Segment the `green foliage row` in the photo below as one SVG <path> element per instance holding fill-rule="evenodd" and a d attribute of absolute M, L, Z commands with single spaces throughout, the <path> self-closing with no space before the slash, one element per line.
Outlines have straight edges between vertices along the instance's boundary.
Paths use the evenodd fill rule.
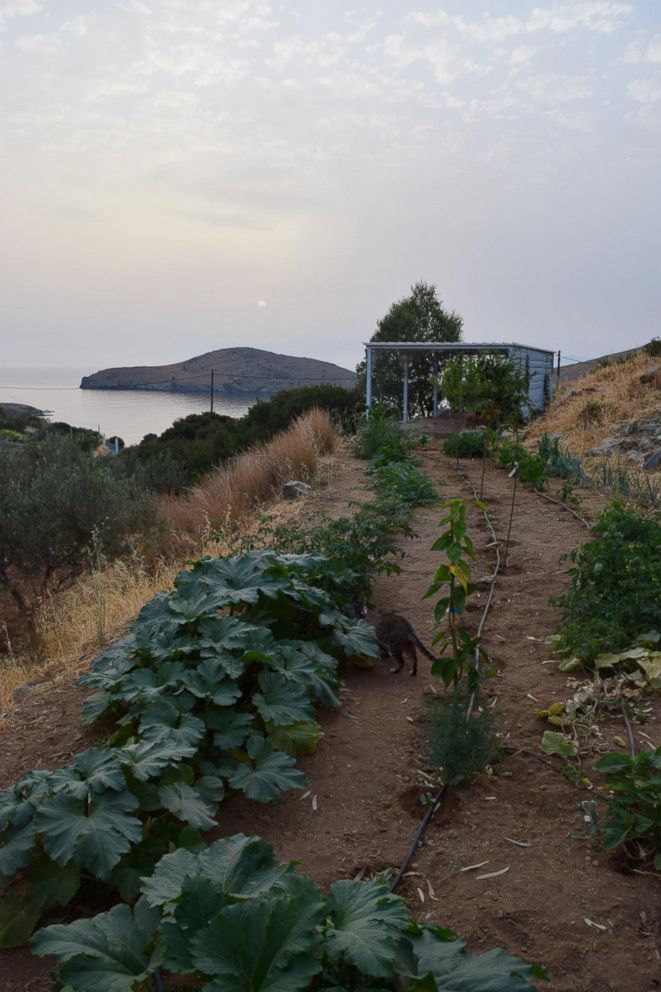
<path fill-rule="evenodd" d="M 661 521 L 656 517 L 646 517 L 616 501 L 600 514 L 592 528 L 593 539 L 569 553 L 571 583 L 567 591 L 553 601 L 562 609 L 556 647 L 557 652 L 571 654 L 588 665 L 602 652 L 619 650 L 633 643 L 644 631 L 661 629 Z"/>
<path fill-rule="evenodd" d="M 178 420 L 159 436 L 148 433 L 138 445 L 125 449 L 116 460 L 116 471 L 123 475 L 133 477 L 151 490 L 177 492 L 194 482 L 211 469 L 254 444 L 267 441 L 290 425 L 294 419 L 314 407 L 328 410 L 339 422 L 348 427 L 363 407 L 362 396 L 356 391 L 328 385 L 306 387 L 280 392 L 267 401 L 261 401 L 252 406 L 243 417 L 237 418 L 211 413 L 193 414 Z"/>
<path fill-rule="evenodd" d="M 443 450 L 449 456 L 457 458 L 469 458 L 482 457 L 484 453 L 489 453 L 492 443 L 489 432 L 483 428 L 461 431 L 447 438 L 443 443 Z"/>
<path fill-rule="evenodd" d="M 337 659 L 355 655 L 376 657 L 378 650 L 369 623 L 348 619 L 335 605 L 333 574 L 327 576 L 323 587 L 309 582 L 311 569 L 323 583 L 324 559 L 318 555 L 293 556 L 264 551 L 223 559 L 203 559 L 177 577 L 172 594 L 161 593 L 143 608 L 131 633 L 100 654 L 80 682 L 96 691 L 85 703 L 86 720 L 112 719 L 115 729 L 106 747 L 89 749 L 63 770 L 30 772 L 0 796 L 0 884 L 14 883 L 0 913 L 0 943 L 7 947 L 25 941 L 40 915 L 53 904 L 69 904 L 86 877 L 106 884 L 130 900 L 137 894 L 139 879 L 169 847 L 199 843 L 199 831 L 214 827 L 217 807 L 228 790 L 243 792 L 250 799 L 269 803 L 306 782 L 293 756 L 314 751 L 319 735 L 312 703 L 337 706 Z"/>
<path fill-rule="evenodd" d="M 417 925 L 410 920 L 403 900 L 388 893 L 383 880 L 334 882 L 325 895 L 311 879 L 294 873 L 293 865 L 275 860 L 271 847 L 260 838 L 234 835 L 195 852 L 180 850 L 162 857 L 150 878 L 143 879 L 140 898 L 132 911 L 126 904 L 69 925 L 52 925 L 38 932 L 31 942 L 37 955 L 53 955 L 61 962 L 60 978 L 72 992 L 134 992 L 148 987 L 155 974 L 194 975 L 205 992 L 341 992 L 441 992 L 452 988 L 470 992 L 513 992 L 531 988 L 530 980 L 546 974 L 496 948 L 480 956 L 469 955 L 454 933 L 442 928 Z"/>

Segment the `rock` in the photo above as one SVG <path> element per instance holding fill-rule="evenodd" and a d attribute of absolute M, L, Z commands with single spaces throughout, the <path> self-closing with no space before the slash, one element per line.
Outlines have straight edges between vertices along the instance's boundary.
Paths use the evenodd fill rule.
<path fill-rule="evenodd" d="M 657 448 L 643 463 L 643 469 L 650 470 L 656 467 L 661 464 L 661 448 Z"/>
<path fill-rule="evenodd" d="M 311 491 L 311 486 L 303 482 L 293 480 L 284 484 L 282 488 L 282 496 L 287 499 L 294 499 L 302 497 Z"/>
<path fill-rule="evenodd" d="M 639 381 L 643 384 L 652 383 L 658 388 L 661 388 L 661 365 L 658 365 L 649 371 L 643 374 L 639 377 Z"/>

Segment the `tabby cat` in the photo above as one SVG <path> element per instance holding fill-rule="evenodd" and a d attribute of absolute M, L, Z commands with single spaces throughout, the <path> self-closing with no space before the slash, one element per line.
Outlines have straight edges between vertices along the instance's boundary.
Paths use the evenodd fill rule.
<path fill-rule="evenodd" d="M 415 676 L 417 672 L 417 656 L 416 647 L 427 657 L 432 661 L 436 660 L 434 656 L 422 643 L 417 636 L 412 626 L 406 618 L 392 611 L 373 610 L 368 612 L 368 620 L 373 624 L 376 638 L 382 653 L 382 657 L 390 656 L 398 663 L 389 670 L 394 673 L 398 672 L 402 669 L 404 662 L 404 655 L 408 656 L 412 663 L 409 675 Z"/>

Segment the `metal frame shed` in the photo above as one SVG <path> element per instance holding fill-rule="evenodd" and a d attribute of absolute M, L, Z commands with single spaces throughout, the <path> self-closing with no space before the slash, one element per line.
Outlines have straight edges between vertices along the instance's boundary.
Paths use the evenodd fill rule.
<path fill-rule="evenodd" d="M 366 407 L 371 409 L 372 401 L 372 387 L 373 353 L 377 351 L 391 351 L 400 352 L 402 356 L 403 380 L 403 421 L 408 423 L 408 376 L 410 357 L 415 354 L 426 353 L 434 355 L 433 395 L 433 417 L 438 416 L 438 356 L 446 354 L 477 354 L 482 352 L 502 354 L 513 360 L 517 360 L 530 375 L 528 396 L 532 407 L 537 410 L 543 410 L 551 381 L 555 352 L 514 343 L 411 342 L 364 342 L 366 350 Z"/>

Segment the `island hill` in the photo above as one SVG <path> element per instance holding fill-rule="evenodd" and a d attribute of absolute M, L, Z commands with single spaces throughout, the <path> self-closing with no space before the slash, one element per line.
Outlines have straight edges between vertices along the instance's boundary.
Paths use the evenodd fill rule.
<path fill-rule="evenodd" d="M 159 366 L 143 366 L 106 369 L 82 378 L 80 389 L 135 390 L 198 393 L 210 391 L 212 369 L 214 374 L 214 392 L 233 396 L 250 395 L 268 397 L 280 391 L 299 387 L 329 384 L 352 389 L 358 380 L 355 373 L 334 364 L 313 359 L 282 355 L 263 350 L 245 347 L 216 350 L 175 364 Z"/>

